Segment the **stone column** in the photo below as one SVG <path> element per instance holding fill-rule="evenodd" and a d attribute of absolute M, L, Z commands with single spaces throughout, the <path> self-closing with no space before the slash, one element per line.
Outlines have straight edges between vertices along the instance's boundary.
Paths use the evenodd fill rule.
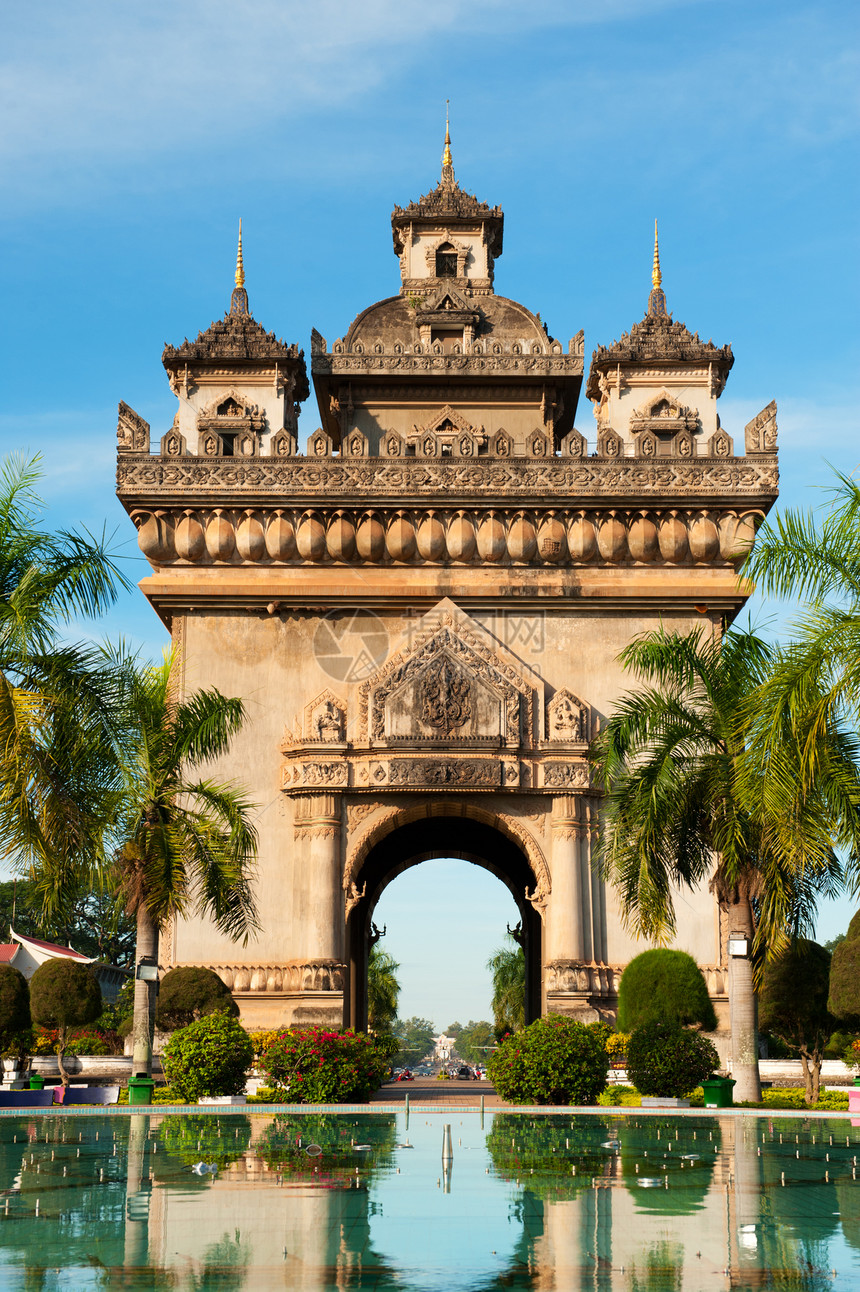
<path fill-rule="evenodd" d="M 307 876 L 308 909 L 305 914 L 302 944 L 306 954 L 316 959 L 343 962 L 344 934 L 343 894 L 341 884 L 341 795 L 332 793 L 298 795 L 295 804 L 295 833 L 297 838 L 307 840 L 306 849 L 309 870 Z"/>
<path fill-rule="evenodd" d="M 548 963 L 560 961 L 581 961 L 587 957 L 584 933 L 583 891 L 580 850 L 583 832 L 578 795 L 564 795 L 553 798 L 552 828 L 551 881 L 546 958 Z"/>

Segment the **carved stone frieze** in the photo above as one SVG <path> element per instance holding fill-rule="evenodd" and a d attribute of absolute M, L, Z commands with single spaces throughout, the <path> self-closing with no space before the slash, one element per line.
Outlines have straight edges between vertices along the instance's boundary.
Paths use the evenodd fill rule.
<path fill-rule="evenodd" d="M 546 460 L 493 458 L 420 462 L 413 459 L 342 460 L 328 456 L 332 450 L 323 443 L 321 457 L 311 453 L 308 458 L 211 459 L 121 455 L 117 471 L 118 495 L 130 508 L 139 497 L 161 507 L 165 498 L 190 499 L 196 496 L 224 505 L 233 494 L 244 499 L 252 495 L 272 505 L 314 497 L 365 502 L 372 499 L 425 499 L 437 504 L 440 497 L 486 500 L 489 493 L 501 498 L 552 498 L 555 504 L 589 498 L 685 498 L 691 495 L 725 501 L 744 496 L 770 501 L 779 490 L 776 455 L 750 459 L 719 455 L 719 461 L 702 457 L 691 460 L 664 458 L 655 461 L 552 458 Z"/>
<path fill-rule="evenodd" d="M 543 764 L 543 779 L 545 787 L 555 789 L 571 788 L 584 789 L 589 788 L 591 781 L 589 764 L 584 761 L 579 762 L 547 762 Z"/>

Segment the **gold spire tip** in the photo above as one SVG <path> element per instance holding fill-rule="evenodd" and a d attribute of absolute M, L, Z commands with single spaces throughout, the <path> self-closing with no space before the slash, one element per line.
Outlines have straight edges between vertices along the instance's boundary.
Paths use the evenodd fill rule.
<path fill-rule="evenodd" d="M 244 287 L 245 278 L 244 273 L 242 243 L 242 221 L 240 217 L 239 224 L 239 231 L 235 278 L 235 284 L 236 288 L 240 288 Z"/>
<path fill-rule="evenodd" d="M 654 289 L 660 288 L 662 279 L 661 273 L 659 253 L 657 221 L 655 218 L 654 243 L 654 249 L 652 273 L 652 285 Z"/>
<path fill-rule="evenodd" d="M 442 163 L 443 167 L 452 167 L 452 161 L 450 133 L 449 124 L 449 100 L 446 99 L 446 128 L 444 149 L 442 157 Z"/>

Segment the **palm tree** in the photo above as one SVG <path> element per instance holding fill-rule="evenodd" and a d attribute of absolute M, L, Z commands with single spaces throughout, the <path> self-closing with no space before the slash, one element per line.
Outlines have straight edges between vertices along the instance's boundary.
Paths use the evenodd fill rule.
<path fill-rule="evenodd" d="M 401 988 L 397 976 L 400 966 L 390 953 L 374 945 L 370 950 L 367 973 L 368 1025 L 369 1030 L 377 1034 L 390 1033 L 397 1014 L 398 1001 Z"/>
<path fill-rule="evenodd" d="M 857 768 L 837 733 L 823 733 L 821 765 L 827 774 L 796 803 L 791 832 L 771 816 L 766 795 L 752 792 L 747 745 L 755 714 L 752 698 L 767 679 L 775 652 L 751 632 L 728 633 L 721 643 L 699 628 L 683 637 L 660 629 L 637 638 L 620 657 L 641 679 L 644 689 L 624 695 L 591 752 L 605 791 L 604 822 L 596 860 L 602 874 L 618 891 L 626 924 L 634 934 L 656 942 L 670 941 L 675 929 L 675 891 L 710 881 L 728 932 L 741 935 L 751 945 L 752 955 L 728 957 L 733 1070 L 737 1099 L 759 1101 L 755 983 L 764 956 L 781 951 L 789 939 L 811 930 L 817 893 L 835 891 L 843 877 L 833 846 L 839 796 L 850 783 L 858 793 Z M 779 755 L 785 769 L 797 764 L 799 745 L 792 730 L 783 729 Z"/>
<path fill-rule="evenodd" d="M 200 766 L 225 753 L 245 718 L 243 702 L 211 690 L 200 690 L 181 702 L 174 700 L 176 653 L 167 653 L 161 666 L 141 668 L 135 659 L 104 648 L 105 667 L 117 686 L 115 724 L 120 736 L 111 802 L 112 820 L 103 822 L 104 846 L 88 858 L 72 848 L 38 873 L 38 890 L 46 912 L 55 912 L 82 883 L 104 886 L 120 896 L 128 913 L 136 918 L 136 964 L 157 962 L 160 929 L 172 918 L 198 911 L 210 914 L 223 933 L 245 941 L 258 924 L 251 886 L 251 872 L 256 853 L 256 831 L 250 822 L 252 807 L 235 784 L 194 777 Z M 151 1075 L 155 982 L 135 980 L 133 1060 L 135 1074 Z M 92 763 L 109 762 L 103 740 L 91 754 Z"/>
<path fill-rule="evenodd" d="M 94 734 L 111 708 L 108 695 L 112 679 L 106 671 L 94 669 L 96 649 L 59 642 L 59 627 L 79 616 L 100 615 L 115 599 L 117 585 L 128 586 L 103 542 L 75 532 L 46 533 L 37 524 L 42 504 L 35 490 L 41 474 L 38 458 L 8 457 L 0 466 L 0 853 L 17 868 L 39 864 L 57 848 L 66 849 L 73 840 L 81 850 L 96 846 L 105 809 L 104 765 L 93 776 L 82 777 L 83 749 L 94 747 Z"/>
<path fill-rule="evenodd" d="M 525 1025 L 525 988 L 526 984 L 525 957 L 522 949 L 509 933 L 504 944 L 488 959 L 487 966 L 492 975 L 493 985 L 492 1006 L 495 1030 L 498 1036 L 523 1029 Z"/>

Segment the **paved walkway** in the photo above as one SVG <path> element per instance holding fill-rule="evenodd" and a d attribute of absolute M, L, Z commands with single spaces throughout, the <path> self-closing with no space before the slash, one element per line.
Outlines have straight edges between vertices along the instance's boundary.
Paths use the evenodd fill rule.
<path fill-rule="evenodd" d="M 479 1109 L 482 1096 L 487 1109 L 509 1106 L 495 1091 L 490 1082 L 486 1080 L 480 1082 L 460 1080 L 441 1081 L 434 1078 L 419 1077 L 410 1082 L 388 1082 L 371 1097 L 371 1104 L 392 1104 L 403 1103 L 408 1094 L 411 1104 L 430 1105 L 473 1105 Z"/>

